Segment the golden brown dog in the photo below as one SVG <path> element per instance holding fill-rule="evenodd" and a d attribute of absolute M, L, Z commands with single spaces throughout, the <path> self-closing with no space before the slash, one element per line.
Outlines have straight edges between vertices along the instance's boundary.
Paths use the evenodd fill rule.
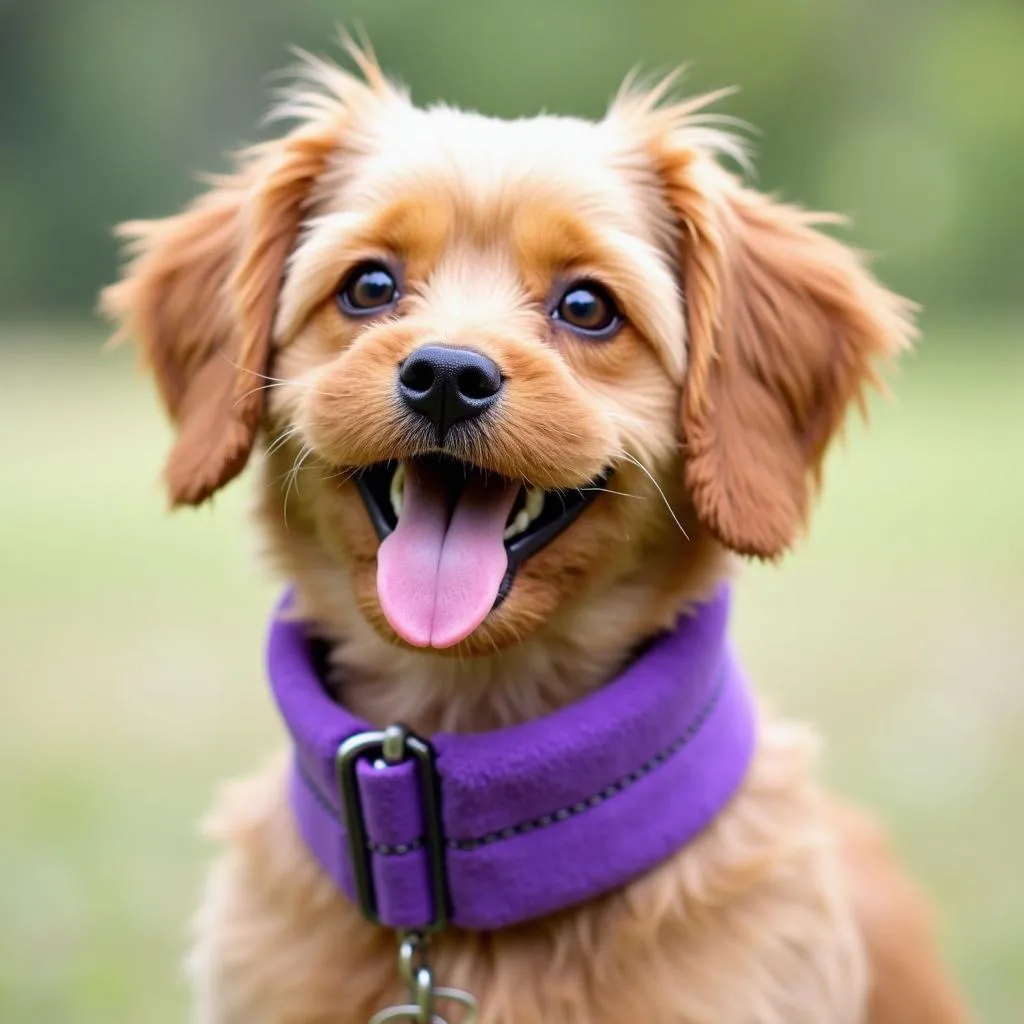
<path fill-rule="evenodd" d="M 850 250 L 817 229 L 828 221 L 749 190 L 717 162 L 738 148 L 695 103 L 668 103 L 664 90 L 624 89 L 600 123 L 550 116 L 507 122 L 441 107 L 420 111 L 357 50 L 361 78 L 311 58 L 283 113 L 296 121 L 288 135 L 243 154 L 237 167 L 178 217 L 124 226 L 134 259 L 102 304 L 141 345 L 178 432 L 165 474 L 174 505 L 202 503 L 256 456 L 258 522 L 270 560 L 295 589 L 299 613 L 330 641 L 338 700 L 376 724 L 402 719 L 420 732 L 489 730 L 545 714 L 603 684 L 642 640 L 665 628 L 733 571 L 738 555 L 777 559 L 802 533 L 827 444 L 875 371 L 912 338 L 908 304 L 879 285 Z M 489 934 L 445 932 L 434 951 L 437 976 L 478 994 L 487 1024 L 650 1021 L 695 1024 L 943 1024 L 968 1018 L 935 956 L 925 906 L 892 862 L 874 825 L 828 799 L 816 784 L 814 739 L 803 726 L 762 715 L 754 761 L 739 792 L 699 838 L 626 889 L 541 920 Z M 401 996 L 391 934 L 367 923 L 322 874 L 295 833 L 279 764 L 231 790 L 211 820 L 228 848 L 210 880 L 193 961 L 200 1021 L 221 1024 L 361 1022 Z M 524 535 L 550 512 L 549 495 L 577 495 L 574 521 L 522 563 L 503 601 L 495 601 L 502 565 L 448 563 L 419 590 L 399 546 L 379 540 L 372 519 L 443 499 L 460 473 L 466 508 Z M 412 421 L 395 388 L 423 403 L 434 368 L 417 363 L 431 345 L 474 355 L 456 368 L 460 406 L 430 407 Z"/>

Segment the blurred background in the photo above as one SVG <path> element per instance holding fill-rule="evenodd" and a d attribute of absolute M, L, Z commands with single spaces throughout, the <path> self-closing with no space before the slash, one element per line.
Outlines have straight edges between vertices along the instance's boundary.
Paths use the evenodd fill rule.
<path fill-rule="evenodd" d="M 0 433 L 5 471 L 0 539 L 0 630 L 6 673 L 0 732 L 0 1017 L 3 1021 L 159 1024 L 184 1019 L 186 995 L 179 965 L 208 850 L 193 829 L 219 780 L 249 770 L 280 742 L 261 674 L 262 628 L 276 585 L 255 570 L 244 522 L 244 482 L 202 511 L 166 518 L 157 476 L 168 433 L 129 351 L 100 352 L 104 332 L 91 313 L 97 289 L 116 274 L 110 227 L 123 218 L 170 214 L 196 191 L 194 172 L 223 170 L 228 149 L 261 137 L 260 118 L 290 43 L 334 55 L 337 25 L 364 26 L 384 63 L 423 103 L 443 99 L 508 117 L 549 109 L 597 117 L 629 68 L 663 71 L 689 60 L 692 90 L 741 85 L 718 109 L 755 124 L 760 186 L 855 218 L 849 239 L 876 254 L 881 277 L 923 304 L 924 342 L 894 378 L 895 401 L 875 403 L 870 431 L 856 424 L 830 462 L 824 500 L 809 541 L 780 567 L 753 566 L 739 590 L 738 632 L 750 669 L 778 706 L 821 725 L 829 782 L 880 811 L 906 861 L 936 896 L 943 945 L 984 1022 L 1024 1021 L 1024 778 L 1020 752 L 1024 743 L 1024 206 L 1019 189 L 1024 158 L 1024 7 L 1019 0 L 817 0 L 420 2 L 329 0 L 0 0 Z"/>

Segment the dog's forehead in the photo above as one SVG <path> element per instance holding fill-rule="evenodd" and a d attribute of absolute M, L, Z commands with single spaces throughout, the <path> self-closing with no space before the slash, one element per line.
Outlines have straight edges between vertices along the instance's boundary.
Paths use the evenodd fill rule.
<path fill-rule="evenodd" d="M 321 198 L 324 211 L 367 210 L 391 203 L 414 191 L 428 189 L 456 203 L 462 212 L 498 227 L 503 215 L 531 201 L 563 204 L 593 222 L 648 237 L 651 208 L 658 196 L 655 174 L 646 167 L 641 146 L 611 121 L 592 122 L 575 117 L 544 115 L 510 121 L 442 106 L 425 109 L 403 106 L 374 124 L 360 127 L 351 143 L 345 143 Z"/>
<path fill-rule="evenodd" d="M 396 256 L 411 281 L 428 282 L 432 308 L 466 309 L 469 294 L 491 301 L 502 316 L 519 309 L 525 295 L 535 299 L 546 295 L 561 276 L 572 272 L 598 277 L 614 292 L 626 314 L 661 352 L 674 380 L 682 376 L 684 328 L 676 281 L 676 228 L 663 187 L 642 142 L 611 118 L 598 122 L 550 115 L 508 122 L 446 107 L 420 110 L 402 102 L 381 116 L 349 124 L 331 167 L 320 177 L 280 298 L 276 336 L 289 340 L 312 310 L 355 263 L 383 253 Z"/>

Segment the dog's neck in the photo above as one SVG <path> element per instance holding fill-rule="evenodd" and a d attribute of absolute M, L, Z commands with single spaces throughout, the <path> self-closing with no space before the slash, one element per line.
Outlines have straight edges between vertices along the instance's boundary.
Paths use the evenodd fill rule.
<path fill-rule="evenodd" d="M 635 577 L 618 580 L 597 593 L 590 592 L 519 644 L 486 657 L 466 658 L 399 647 L 377 635 L 358 608 L 346 568 L 329 556 L 313 535 L 279 528 L 273 519 L 260 515 L 270 560 L 295 592 L 295 611 L 315 626 L 330 645 L 330 680 L 337 698 L 355 714 L 379 726 L 400 720 L 426 736 L 438 731 L 473 732 L 504 727 L 545 715 L 605 683 L 620 671 L 640 642 L 671 626 L 688 607 L 709 597 L 723 578 L 735 571 L 731 557 L 707 535 L 692 536 L 682 566 L 668 564 L 662 574 L 652 574 L 649 567 Z"/>

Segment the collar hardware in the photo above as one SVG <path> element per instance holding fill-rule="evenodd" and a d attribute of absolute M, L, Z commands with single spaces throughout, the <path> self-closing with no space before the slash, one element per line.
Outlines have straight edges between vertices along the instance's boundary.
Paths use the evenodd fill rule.
<path fill-rule="evenodd" d="M 439 1014 L 436 1009 L 438 1000 L 461 1007 L 461 1024 L 473 1024 L 477 1021 L 478 1007 L 475 997 L 461 989 L 437 986 L 428 959 L 429 935 L 414 931 L 399 932 L 398 974 L 409 992 L 409 1002 L 385 1008 L 372 1016 L 368 1024 L 390 1024 L 401 1021 L 423 1024 L 448 1024 L 447 1019 Z"/>
<path fill-rule="evenodd" d="M 416 800 L 423 825 L 422 849 L 426 852 L 429 895 L 432 916 L 421 924 L 418 931 L 431 932 L 442 929 L 449 922 L 450 900 L 445 861 L 445 842 L 440 810 L 440 795 L 434 748 L 399 722 L 381 731 L 374 730 L 358 733 L 343 741 L 338 747 L 335 763 L 342 812 L 357 903 L 364 916 L 373 923 L 381 923 L 372 859 L 374 848 L 369 837 L 359 776 L 367 771 L 385 772 L 403 765 L 413 765 L 416 777 Z M 359 767 L 369 762 L 373 767 Z"/>

